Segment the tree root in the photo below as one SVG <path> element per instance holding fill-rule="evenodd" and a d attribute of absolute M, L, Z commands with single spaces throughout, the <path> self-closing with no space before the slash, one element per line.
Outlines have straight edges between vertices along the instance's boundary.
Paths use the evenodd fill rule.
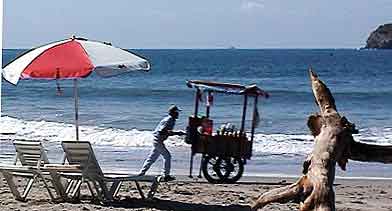
<path fill-rule="evenodd" d="M 252 210 L 257 210 L 262 208 L 268 204 L 274 202 L 282 203 L 286 203 L 290 201 L 294 201 L 298 202 L 305 201 L 306 203 L 306 197 L 311 193 L 313 188 L 308 179 L 307 176 L 304 175 L 295 183 L 291 185 L 275 189 L 267 192 L 261 195 L 255 202 L 252 206 L 251 205 Z"/>

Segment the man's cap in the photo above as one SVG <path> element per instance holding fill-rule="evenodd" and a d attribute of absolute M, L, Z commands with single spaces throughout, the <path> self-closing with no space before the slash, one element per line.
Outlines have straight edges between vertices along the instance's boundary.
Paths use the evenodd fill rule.
<path fill-rule="evenodd" d="M 182 110 L 180 109 L 175 105 L 171 105 L 168 110 L 169 113 L 176 112 L 178 112 Z"/>

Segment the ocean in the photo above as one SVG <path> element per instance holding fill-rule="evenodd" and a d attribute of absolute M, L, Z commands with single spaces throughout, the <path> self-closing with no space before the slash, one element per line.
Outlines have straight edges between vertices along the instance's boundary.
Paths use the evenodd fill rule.
<path fill-rule="evenodd" d="M 310 65 L 331 90 L 335 98 L 338 111 L 356 125 L 360 133 L 354 136 L 356 140 L 384 145 L 392 145 L 392 50 L 321 49 L 262 49 L 258 50 L 236 49 L 137 49 L 131 50 L 147 58 L 153 66 L 149 73 L 134 73 L 108 78 L 101 78 L 93 74 L 86 78 L 80 80 L 80 139 L 93 142 L 99 161 L 105 170 L 137 171 L 148 154 L 152 143 L 151 132 L 159 121 L 164 116 L 169 105 L 176 104 L 183 109 L 176 125 L 176 129 L 185 129 L 188 117 L 193 112 L 194 90 L 186 87 L 186 80 L 196 79 L 245 84 L 255 84 L 271 94 L 270 98 L 260 100 L 258 105 L 261 121 L 256 131 L 252 158 L 245 167 L 245 175 L 251 176 L 264 175 L 300 175 L 303 161 L 314 145 L 306 124 L 307 116 L 318 111 L 311 91 L 308 70 Z M 74 123 L 73 81 L 69 80 L 58 81 L 63 92 L 61 96 L 56 95 L 56 82 L 43 80 L 23 80 L 16 87 L 3 80 L 2 93 L 2 129 L 17 133 L 13 135 L 0 135 L 0 162 L 5 163 L 13 162 L 14 152 L 11 140 L 20 138 L 42 140 L 48 150 L 49 158 L 55 161 L 61 160 L 62 155 L 60 144 L 61 140 L 75 140 Z M 214 103 L 211 109 L 211 117 L 214 121 L 214 131 L 222 124 L 230 122 L 238 127 L 241 118 L 242 98 L 235 96 L 218 95 L 214 95 Z M 392 177 L 392 164 L 365 163 L 350 161 L 346 172 L 338 170 L 336 175 L 344 177 Z M 183 137 L 173 136 L 166 142 L 173 155 L 173 174 L 188 175 L 190 146 L 185 143 Z M 7 63 L 25 50 L 21 49 L 4 49 L 3 54 L 3 64 Z M 150 172 L 158 173 L 162 164 L 159 160 Z M 194 175 L 198 174 L 198 156 L 196 157 Z"/>

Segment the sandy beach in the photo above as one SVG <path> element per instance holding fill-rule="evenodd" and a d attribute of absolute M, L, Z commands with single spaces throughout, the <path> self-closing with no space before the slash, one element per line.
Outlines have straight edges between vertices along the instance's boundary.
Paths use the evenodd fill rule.
<path fill-rule="evenodd" d="M 26 202 L 15 201 L 8 187 L 2 177 L 0 192 L 0 198 L 1 210 L 41 210 L 39 211 L 54 210 L 62 211 L 69 210 L 185 210 L 250 210 L 249 206 L 256 197 L 264 192 L 293 182 L 295 178 L 251 177 L 245 177 L 242 181 L 237 184 L 210 184 L 200 180 L 191 180 L 184 176 L 180 176 L 176 181 L 168 183 L 162 183 L 159 188 L 158 192 L 152 200 L 145 200 L 141 199 L 136 189 L 135 185 L 131 183 L 124 185 L 120 192 L 121 198 L 118 202 L 103 205 L 90 199 L 85 189 L 82 192 L 82 200 L 71 203 L 67 202 L 61 203 L 50 202 L 49 195 L 39 182 L 33 188 Z M 367 210 L 376 211 L 392 210 L 392 180 L 358 179 L 337 179 L 335 183 L 336 202 L 337 210 L 346 211 L 363 211 Z M 295 210 L 299 207 L 296 203 L 279 204 L 275 203 L 267 206 L 263 210 Z"/>

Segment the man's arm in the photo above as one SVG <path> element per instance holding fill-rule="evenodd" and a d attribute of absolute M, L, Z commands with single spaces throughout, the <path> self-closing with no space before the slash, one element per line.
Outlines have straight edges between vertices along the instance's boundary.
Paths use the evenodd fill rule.
<path fill-rule="evenodd" d="M 185 135 L 187 134 L 183 131 L 179 131 L 169 130 L 167 131 L 169 136 L 177 135 L 181 135 L 179 136 L 184 135 Z"/>

